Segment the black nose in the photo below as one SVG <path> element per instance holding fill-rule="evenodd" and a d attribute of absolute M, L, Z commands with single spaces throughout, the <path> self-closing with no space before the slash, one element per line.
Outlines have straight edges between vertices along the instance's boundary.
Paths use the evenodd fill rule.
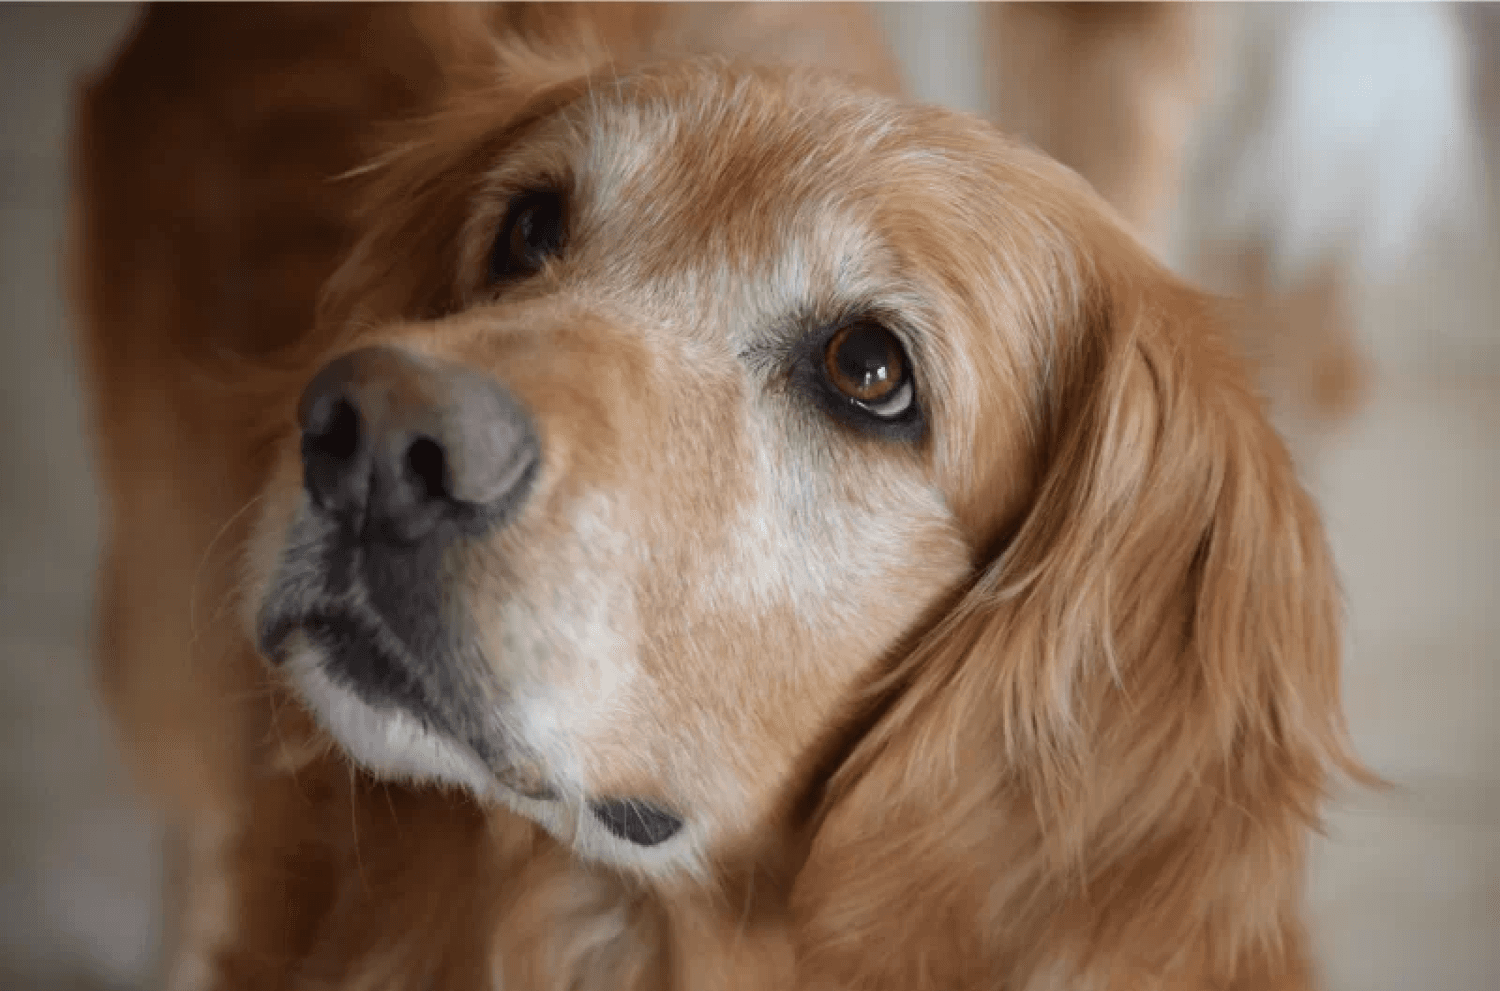
<path fill-rule="evenodd" d="M 455 523 L 470 532 L 501 520 L 524 498 L 539 459 L 539 445 L 531 421 L 519 401 L 497 381 L 475 370 L 389 347 L 374 347 L 349 353 L 324 366 L 305 389 L 298 408 L 305 486 L 317 510 L 341 522 L 356 539 L 408 544 L 425 539 L 444 523 Z"/>

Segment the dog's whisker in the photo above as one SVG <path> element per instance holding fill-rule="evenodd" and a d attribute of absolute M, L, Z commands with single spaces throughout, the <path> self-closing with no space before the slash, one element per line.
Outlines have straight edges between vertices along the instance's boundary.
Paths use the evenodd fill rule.
<path fill-rule="evenodd" d="M 195 570 L 189 593 L 189 626 L 191 642 L 196 643 L 199 633 L 196 618 L 196 602 L 203 572 L 216 546 L 233 525 L 247 512 L 265 499 L 265 495 L 261 493 L 251 497 L 222 524 L 206 547 Z"/>

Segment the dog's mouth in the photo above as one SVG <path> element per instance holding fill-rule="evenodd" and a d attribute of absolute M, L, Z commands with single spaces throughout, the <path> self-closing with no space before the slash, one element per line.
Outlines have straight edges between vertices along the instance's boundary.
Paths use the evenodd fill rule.
<path fill-rule="evenodd" d="M 483 731 L 483 716 L 457 700 L 474 697 L 473 693 L 447 695 L 459 690 L 455 685 L 441 684 L 441 668 L 429 660 L 416 657 L 378 619 L 356 605 L 317 606 L 299 613 L 280 613 L 268 608 L 262 619 L 258 646 L 262 654 L 278 666 L 287 663 L 298 634 L 318 659 L 316 665 L 324 677 L 374 711 L 403 713 L 417 719 L 426 733 L 435 734 L 472 753 L 493 780 L 523 798 L 536 802 L 555 802 L 559 796 L 538 763 L 524 758 L 525 751 L 493 730 Z M 657 802 L 638 798 L 591 798 L 585 803 L 590 815 L 613 836 L 637 846 L 650 847 L 664 842 L 682 830 L 684 819 Z"/>
<path fill-rule="evenodd" d="M 299 617 L 281 617 L 262 635 L 261 652 L 275 663 L 284 662 L 287 652 L 286 647 L 294 633 L 299 632 L 324 656 L 323 669 L 339 684 L 373 707 L 402 706 L 418 714 L 433 716 L 434 706 L 408 664 L 400 658 L 373 624 L 353 613 L 325 609 L 313 611 Z"/>
<path fill-rule="evenodd" d="M 283 612 L 267 607 L 261 621 L 258 648 L 276 666 L 286 665 L 298 640 L 309 649 L 320 675 L 376 713 L 400 714 L 416 719 L 424 733 L 440 736 L 471 753 L 495 781 L 523 797 L 541 802 L 556 798 L 555 792 L 536 763 L 523 759 L 521 750 L 489 725 L 471 701 L 477 693 L 465 691 L 447 658 L 421 658 L 394 636 L 377 616 L 366 615 L 370 610 L 346 601 L 295 612 Z"/>

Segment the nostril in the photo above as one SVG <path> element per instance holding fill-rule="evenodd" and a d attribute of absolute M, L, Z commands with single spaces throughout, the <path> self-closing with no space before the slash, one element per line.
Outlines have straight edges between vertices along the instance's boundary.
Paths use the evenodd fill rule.
<path fill-rule="evenodd" d="M 309 447 L 317 453 L 339 460 L 351 459 L 358 449 L 360 428 L 358 413 L 347 400 L 337 399 L 314 412 L 304 436 Z"/>
<path fill-rule="evenodd" d="M 365 428 L 355 405 L 335 392 L 318 397 L 303 408 L 301 446 L 305 488 L 318 508 L 356 527 L 362 515 L 367 495 L 369 470 L 366 457 L 360 453 L 365 444 L 361 435 Z"/>
<path fill-rule="evenodd" d="M 406 470 L 409 478 L 415 482 L 429 500 L 447 498 L 450 491 L 447 462 L 443 447 L 431 437 L 420 436 L 410 446 L 406 454 Z"/>

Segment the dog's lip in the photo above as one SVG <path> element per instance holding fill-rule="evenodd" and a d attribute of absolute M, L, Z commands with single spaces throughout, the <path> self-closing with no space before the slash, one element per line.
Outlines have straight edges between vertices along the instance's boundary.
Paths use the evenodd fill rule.
<path fill-rule="evenodd" d="M 257 638 L 257 650 L 275 665 L 283 662 L 287 656 L 286 646 L 294 634 L 300 633 L 313 638 L 322 630 L 343 627 L 374 635 L 380 626 L 354 608 L 338 605 L 331 605 L 308 608 L 296 611 L 278 611 L 268 607 L 263 610 Z"/>
<path fill-rule="evenodd" d="M 274 613 L 268 609 L 264 609 L 258 624 L 256 643 L 257 650 L 264 657 L 274 663 L 279 663 L 285 659 L 284 648 L 288 639 L 302 627 L 302 617 Z"/>
<path fill-rule="evenodd" d="M 263 604 L 258 617 L 256 633 L 256 647 L 259 653 L 274 664 L 279 664 L 286 660 L 288 643 L 296 633 L 313 634 L 319 626 L 338 624 L 373 632 L 378 624 L 372 622 L 357 609 L 337 602 L 328 602 L 292 609 L 271 600 Z"/>

